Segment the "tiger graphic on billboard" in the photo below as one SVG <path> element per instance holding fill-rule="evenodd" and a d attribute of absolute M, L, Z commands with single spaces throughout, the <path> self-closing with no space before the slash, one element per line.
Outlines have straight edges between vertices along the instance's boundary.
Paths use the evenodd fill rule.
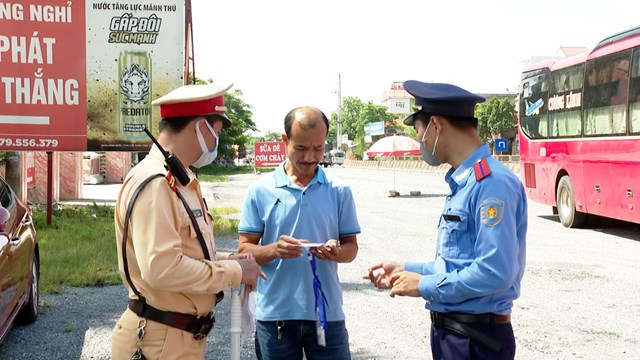
<path fill-rule="evenodd" d="M 130 104 L 146 104 L 148 101 L 150 89 L 150 81 L 148 73 L 145 69 L 138 64 L 134 63 L 122 71 L 120 82 L 120 85 L 123 97 L 123 102 Z"/>

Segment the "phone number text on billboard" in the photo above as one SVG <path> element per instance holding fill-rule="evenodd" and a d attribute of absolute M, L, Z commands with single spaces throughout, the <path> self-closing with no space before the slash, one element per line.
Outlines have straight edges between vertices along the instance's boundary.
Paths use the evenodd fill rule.
<path fill-rule="evenodd" d="M 58 148 L 59 142 L 56 138 L 40 138 L 14 137 L 0 137 L 0 148 L 8 149 L 21 150 L 54 150 Z"/>

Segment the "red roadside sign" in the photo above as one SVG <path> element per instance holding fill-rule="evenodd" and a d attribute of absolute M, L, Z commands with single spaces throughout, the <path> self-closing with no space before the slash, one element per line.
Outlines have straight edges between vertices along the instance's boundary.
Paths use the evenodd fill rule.
<path fill-rule="evenodd" d="M 47 151 L 82 150 L 86 148 L 86 107 L 85 16 L 85 1 L 15 0 L 10 2 L 0 2 L 0 150 L 26 150 Z"/>
<path fill-rule="evenodd" d="M 277 167 L 281 162 L 285 160 L 286 156 L 285 145 L 283 141 L 275 142 L 256 142 L 254 149 L 254 157 L 255 167 Z"/>

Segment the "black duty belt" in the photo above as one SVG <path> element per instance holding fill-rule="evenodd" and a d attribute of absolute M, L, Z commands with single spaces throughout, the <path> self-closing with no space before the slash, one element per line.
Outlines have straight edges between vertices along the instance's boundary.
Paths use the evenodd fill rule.
<path fill-rule="evenodd" d="M 182 330 L 193 334 L 194 339 L 199 340 L 207 336 L 215 324 L 215 317 L 213 312 L 201 317 L 194 315 L 180 313 L 168 311 L 159 310 L 146 303 L 145 301 L 136 299 L 130 299 L 128 308 L 140 317 Z"/>
<path fill-rule="evenodd" d="M 502 347 L 501 342 L 468 325 L 477 324 L 510 324 L 510 315 L 501 315 L 489 313 L 485 314 L 450 313 L 441 313 L 430 311 L 432 323 L 436 326 L 441 326 L 451 331 L 455 332 L 476 342 L 484 345 L 496 352 L 500 351 Z"/>
<path fill-rule="evenodd" d="M 431 316 L 432 323 L 436 325 L 443 326 L 444 320 L 446 318 L 462 323 L 469 324 L 509 324 L 511 319 L 510 315 L 501 315 L 490 313 L 480 314 L 458 313 L 441 313 L 432 311 L 430 314 Z"/>

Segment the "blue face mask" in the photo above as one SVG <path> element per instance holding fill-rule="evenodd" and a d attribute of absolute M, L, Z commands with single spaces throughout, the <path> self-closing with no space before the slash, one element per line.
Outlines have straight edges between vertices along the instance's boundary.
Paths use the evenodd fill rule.
<path fill-rule="evenodd" d="M 428 151 L 426 147 L 426 135 L 430 126 L 431 122 L 429 122 L 423 134 L 420 144 L 421 155 L 423 160 L 430 166 L 439 166 L 441 163 L 437 161 L 436 154 L 436 146 L 440 135 L 437 135 L 433 148 L 431 152 Z"/>
<path fill-rule="evenodd" d="M 197 136 L 202 152 L 201 156 L 191 165 L 198 168 L 211 164 L 217 156 L 217 151 L 218 147 L 219 139 L 217 135 L 207 120 L 203 120 L 209 130 L 215 138 L 215 146 L 213 150 L 209 151 L 206 146 L 206 143 L 200 130 L 200 126 L 196 125 L 196 130 Z"/>

